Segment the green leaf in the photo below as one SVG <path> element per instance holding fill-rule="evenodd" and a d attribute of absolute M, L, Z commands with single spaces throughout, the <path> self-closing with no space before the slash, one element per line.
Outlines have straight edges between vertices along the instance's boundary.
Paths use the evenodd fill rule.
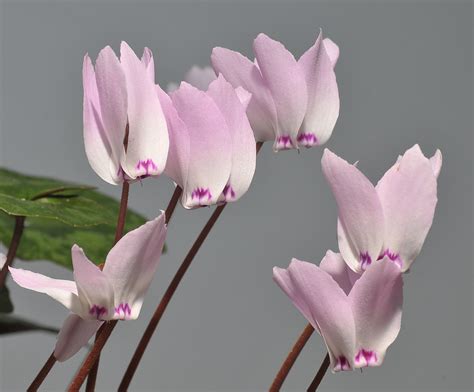
<path fill-rule="evenodd" d="M 114 218 L 114 211 L 103 207 L 100 203 L 88 197 L 91 187 L 64 182 L 48 178 L 29 176 L 5 169 L 0 169 L 0 209 L 8 215 L 52 219 L 58 220 L 72 226 L 91 226 L 110 223 Z"/>
<path fill-rule="evenodd" d="M 56 334 L 59 332 L 59 329 L 53 327 L 47 326 L 31 321 L 25 319 L 17 316 L 12 315 L 0 314 L 0 335 L 22 332 L 36 331 L 45 332 Z"/>
<path fill-rule="evenodd" d="M 0 290 L 0 316 L 2 316 L 2 313 L 11 313 L 13 310 L 13 305 L 11 301 L 8 288 L 4 285 Z"/>

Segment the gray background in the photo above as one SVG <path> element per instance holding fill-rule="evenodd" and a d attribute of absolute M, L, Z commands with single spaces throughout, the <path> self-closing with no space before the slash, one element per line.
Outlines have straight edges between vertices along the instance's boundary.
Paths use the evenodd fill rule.
<path fill-rule="evenodd" d="M 326 376 L 320 390 L 377 391 L 472 391 L 473 350 L 472 109 L 472 2 L 356 2 L 306 3 L 288 0 L 284 2 L 189 2 L 157 3 L 3 2 L 1 6 L 1 164 L 21 171 L 47 175 L 96 185 L 111 195 L 119 196 L 119 189 L 101 182 L 88 166 L 83 149 L 81 65 L 85 51 L 95 57 L 100 48 L 110 43 L 117 50 L 120 40 L 127 40 L 138 53 L 146 44 L 155 52 L 158 82 L 179 81 L 191 64 L 207 65 L 212 46 L 221 45 L 250 54 L 252 39 L 262 31 L 283 42 L 298 56 L 314 42 L 319 26 L 342 47 L 337 70 L 341 96 L 341 114 L 328 147 L 350 161 L 360 160 L 359 167 L 375 182 L 403 151 L 418 142 L 430 156 L 439 146 L 446 160 L 439 181 L 439 204 L 433 227 L 411 273 L 406 276 L 403 327 L 382 368 Z M 168 310 L 131 387 L 138 391 L 265 391 L 305 322 L 272 280 L 270 271 L 274 265 L 286 266 L 291 257 L 318 262 L 328 248 L 336 249 L 336 206 L 319 168 L 322 149 L 274 154 L 267 144 L 259 157 L 255 180 L 248 194 L 236 204 L 229 206 L 200 252 Z M 164 256 L 138 322 L 120 323 L 102 358 L 98 390 L 114 390 L 146 322 L 175 270 L 212 210 L 187 211 L 179 208 L 168 233 L 169 253 Z M 53 335 L 25 334 L 0 339 L 0 390 L 23 391 L 55 345 Z M 10 284 L 18 313 L 59 326 L 67 312 L 54 301 Z M 173 190 L 170 181 L 164 178 L 133 186 L 130 205 L 153 218 L 165 206 Z M 324 355 L 323 341 L 315 334 L 306 347 L 285 384 L 285 390 L 305 390 Z M 83 352 L 67 363 L 55 367 L 45 385 L 45 391 L 63 390 L 82 359 Z M 16 264 L 59 277 L 71 277 L 69 272 L 45 262 L 25 264 Z"/>

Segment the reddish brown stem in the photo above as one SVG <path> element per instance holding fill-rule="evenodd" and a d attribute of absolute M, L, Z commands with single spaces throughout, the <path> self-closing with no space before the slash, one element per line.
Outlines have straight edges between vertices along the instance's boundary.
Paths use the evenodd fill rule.
<path fill-rule="evenodd" d="M 161 300 L 152 317 L 136 349 L 118 389 L 119 392 L 127 391 L 146 349 L 162 317 L 178 286 L 204 241 L 222 212 L 226 204 L 217 207 L 202 230 L 188 253 L 179 268 Z M 256 153 L 258 153 L 263 145 L 263 141 L 256 144 Z"/>
<path fill-rule="evenodd" d="M 101 351 L 106 343 L 117 323 L 117 321 L 110 321 L 102 326 L 100 330 L 98 331 L 95 342 L 93 347 L 84 361 L 81 367 L 68 388 L 68 391 L 79 391 L 85 379 L 96 365 L 100 357 Z M 170 221 L 182 191 L 181 187 L 176 187 L 176 188 L 165 211 L 165 220 L 168 225 Z M 95 385 L 91 385 L 91 391 L 94 390 Z"/>
<path fill-rule="evenodd" d="M 184 276 L 195 256 L 226 205 L 226 204 L 217 207 L 199 235 L 183 261 L 161 300 L 152 317 L 138 345 L 127 369 L 123 377 L 120 385 L 117 391 L 127 391 L 130 383 L 150 340 L 160 321 L 179 284 Z"/>
<path fill-rule="evenodd" d="M 325 358 L 321 364 L 319 369 L 315 377 L 310 385 L 307 390 L 307 392 L 315 392 L 319 386 L 330 364 L 330 359 L 329 354 L 326 354 Z"/>
<path fill-rule="evenodd" d="M 55 364 L 57 360 L 54 356 L 54 353 L 52 353 L 44 365 L 41 369 L 38 374 L 29 387 L 28 386 L 27 392 L 36 392 L 39 388 L 44 380 L 47 376 L 52 368 Z"/>
<path fill-rule="evenodd" d="M 0 272 L 0 290 L 4 287 L 7 276 L 9 271 L 8 268 L 12 265 L 16 255 L 18 249 L 23 232 L 24 228 L 25 216 L 16 216 L 15 219 L 15 224 L 14 229 L 8 250 L 5 263 L 2 268 Z"/>
<path fill-rule="evenodd" d="M 125 181 L 122 186 L 122 189 L 120 205 L 117 222 L 115 234 L 114 245 L 118 242 L 123 235 L 125 226 L 128 206 L 128 199 L 130 186 L 129 183 Z M 95 389 L 96 382 L 100 360 L 100 352 L 96 361 L 89 374 L 86 386 L 86 392 L 93 392 Z M 99 332 L 96 335 L 96 339 L 98 338 Z"/>
<path fill-rule="evenodd" d="M 269 387 L 269 392 L 279 392 L 287 376 L 299 355 L 306 343 L 309 339 L 314 331 L 314 329 L 311 324 L 308 324 L 303 331 L 297 340 L 289 353 L 284 361 L 273 382 L 270 388 Z"/>

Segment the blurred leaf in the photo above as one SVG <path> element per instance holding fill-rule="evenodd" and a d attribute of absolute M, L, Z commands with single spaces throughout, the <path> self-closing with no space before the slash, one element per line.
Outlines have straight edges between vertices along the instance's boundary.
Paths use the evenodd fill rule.
<path fill-rule="evenodd" d="M 91 187 L 64 182 L 48 178 L 29 176 L 5 169 L 0 169 L 0 210 L 10 215 L 54 219 L 73 226 L 90 226 L 107 223 L 114 219 L 114 212 L 87 196 L 86 192 L 90 192 Z"/>
<path fill-rule="evenodd" d="M 59 332 L 59 329 L 47 326 L 42 325 L 22 318 L 17 316 L 12 315 L 0 314 L 0 335 L 22 332 L 35 331 L 39 331 L 51 333 L 56 334 Z"/>
<path fill-rule="evenodd" d="M 4 285 L 0 290 L 0 316 L 2 316 L 2 313 L 11 313 L 13 310 L 13 305 L 11 301 L 8 288 Z"/>
<path fill-rule="evenodd" d="M 72 268 L 70 252 L 72 245 L 76 243 L 83 248 L 90 259 L 97 264 L 103 263 L 108 252 L 114 243 L 116 222 L 119 209 L 119 202 L 113 198 L 96 191 L 91 187 L 69 183 L 47 178 L 28 176 L 5 169 L 0 168 L 0 242 L 8 246 L 15 221 L 11 215 L 23 215 L 27 217 L 23 234 L 17 254 L 18 258 L 29 261 L 38 260 L 48 260 L 68 268 Z M 146 222 L 145 217 L 128 209 L 125 230 L 127 232 L 140 226 Z M 1 210 L 6 211 L 4 215 Z"/>

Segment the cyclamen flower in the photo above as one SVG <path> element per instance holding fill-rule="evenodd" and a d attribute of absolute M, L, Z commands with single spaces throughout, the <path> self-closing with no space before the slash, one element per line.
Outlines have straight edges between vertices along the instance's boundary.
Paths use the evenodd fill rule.
<path fill-rule="evenodd" d="M 301 313 L 322 336 L 327 347 L 333 372 L 371 366 L 381 366 L 387 349 L 395 340 L 400 330 L 403 298 L 403 283 L 400 269 L 386 257 L 370 265 L 363 274 L 359 275 L 348 269 L 344 261 L 339 254 L 328 251 L 319 267 L 311 263 L 293 259 L 288 269 L 274 268 L 273 273 L 274 280 L 289 297 Z"/>
<path fill-rule="evenodd" d="M 218 47 L 213 49 L 211 59 L 212 65 L 217 73 L 221 73 L 235 87 L 241 86 L 252 94 L 247 113 L 257 141 L 274 140 L 274 150 L 297 148 L 301 146 L 308 147 L 324 144 L 330 137 L 339 114 L 339 93 L 334 68 L 339 55 L 339 49 L 335 43 L 328 39 L 323 39 L 321 32 L 314 45 L 296 61 L 293 55 L 280 43 L 263 34 L 259 34 L 254 41 L 253 48 L 256 58 L 254 62 L 237 52 Z"/>
<path fill-rule="evenodd" d="M 253 134 L 245 112 L 250 95 L 242 90 L 237 92 L 221 75 L 210 84 L 206 93 L 182 81 L 180 88 L 169 96 L 157 85 L 157 90 L 167 120 L 170 133 L 170 148 L 165 173 L 183 189 L 182 203 L 185 208 L 192 208 L 224 202 L 236 201 L 248 190 L 254 174 L 256 162 L 256 146 Z"/>
<path fill-rule="evenodd" d="M 439 149 L 430 160 L 424 156 L 419 146 L 415 145 L 404 153 L 385 174 L 375 187 L 358 169 L 355 165 L 350 164 L 326 149 L 322 159 L 322 169 L 335 197 L 339 210 L 338 233 L 339 249 L 344 259 L 352 270 L 360 272 L 372 264 L 375 260 L 387 257 L 405 272 L 419 253 L 432 223 L 437 202 L 437 180 L 442 164 L 442 156 Z"/>
<path fill-rule="evenodd" d="M 186 74 L 183 80 L 188 83 L 197 88 L 204 91 L 208 88 L 210 83 L 216 79 L 216 75 L 213 69 L 209 66 L 201 67 L 197 65 L 193 65 Z M 170 93 L 178 89 L 178 84 L 174 83 L 169 83 L 167 87 L 167 92 Z"/>
<path fill-rule="evenodd" d="M 108 253 L 103 271 L 88 259 L 81 248 L 76 245 L 72 247 L 72 259 L 74 271 L 74 281 L 53 279 L 37 273 L 21 269 L 10 268 L 13 280 L 22 287 L 48 295 L 62 304 L 72 312 L 61 328 L 55 350 L 55 357 L 61 361 L 68 359 L 87 343 L 105 320 L 135 320 L 139 315 L 146 292 L 152 280 L 159 262 L 167 231 L 164 212 L 159 217 L 126 234 Z"/>
<path fill-rule="evenodd" d="M 90 165 L 103 180 L 112 184 L 119 184 L 127 180 L 132 180 L 161 174 L 166 164 L 169 143 L 167 126 L 155 88 L 154 81 L 150 79 L 146 64 L 153 64 L 152 52 L 146 47 L 141 62 L 126 42 L 121 43 L 120 61 L 108 45 L 98 55 L 95 70 L 88 55 L 84 56 L 83 74 L 84 96 L 84 135 L 85 149 Z M 126 139 L 127 147 L 123 146 Z"/>

